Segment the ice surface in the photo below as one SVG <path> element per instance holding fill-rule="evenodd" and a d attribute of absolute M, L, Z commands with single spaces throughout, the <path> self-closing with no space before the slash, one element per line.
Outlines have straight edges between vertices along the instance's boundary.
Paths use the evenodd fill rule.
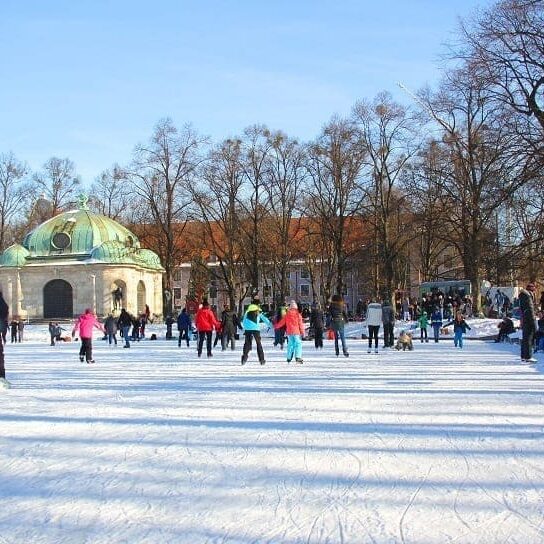
<path fill-rule="evenodd" d="M 273 348 L 270 337 L 264 340 L 267 365 L 259 366 L 254 349 L 246 366 L 240 366 L 241 341 L 234 352 L 215 350 L 213 359 L 197 358 L 194 346 L 177 348 L 177 342 L 164 340 L 164 327 L 151 326 L 148 333 L 157 332 L 159 340 L 136 343 L 129 349 L 109 346 L 97 336 L 94 342 L 95 366 L 78 362 L 78 343 L 50 346 L 46 326 L 27 326 L 24 343 L 5 346 L 7 375 L 14 387 L 0 391 L 0 543 L 265 543 L 544 543 L 544 358 L 536 365 L 521 365 L 518 346 L 468 339 L 463 350 L 453 348 L 452 338 L 422 345 L 417 338 L 413 352 L 386 350 L 368 356 L 359 323 L 349 325 L 349 358 L 335 357 L 332 342 L 325 340 L 325 349 L 316 353 L 312 341 L 304 342 L 304 365 L 286 364 L 282 350 Z M 473 320 L 469 339 L 496 334 L 497 320 Z"/>

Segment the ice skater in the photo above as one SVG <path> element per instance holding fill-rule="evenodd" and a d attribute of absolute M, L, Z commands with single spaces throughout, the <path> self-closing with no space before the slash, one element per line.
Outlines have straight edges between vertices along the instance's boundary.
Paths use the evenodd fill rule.
<path fill-rule="evenodd" d="M 302 341 L 305 331 L 302 316 L 298 309 L 298 305 L 295 301 L 291 301 L 287 312 L 283 318 L 274 325 L 275 328 L 285 327 L 288 342 L 286 356 L 288 364 L 295 356 L 295 361 L 300 364 L 303 364 L 302 351 Z"/>
<path fill-rule="evenodd" d="M 454 326 L 454 347 L 459 347 L 461 350 L 463 347 L 463 336 L 467 330 L 471 330 L 471 328 L 465 320 L 461 311 L 458 311 L 456 314 L 455 319 L 449 322 L 445 325 L 446 327 L 452 325 Z"/>
<path fill-rule="evenodd" d="M 87 364 L 96 363 L 92 356 L 92 332 L 93 328 L 98 328 L 103 334 L 107 334 L 103 326 L 96 318 L 90 308 L 87 308 L 83 314 L 78 319 L 72 331 L 72 337 L 75 337 L 77 331 L 79 331 L 81 342 L 81 347 L 79 353 L 79 359 L 81 363 L 86 359 Z"/>

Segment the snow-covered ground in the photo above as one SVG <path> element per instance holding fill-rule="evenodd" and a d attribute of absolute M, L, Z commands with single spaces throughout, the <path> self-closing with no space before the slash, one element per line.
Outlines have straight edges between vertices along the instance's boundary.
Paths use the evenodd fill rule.
<path fill-rule="evenodd" d="M 78 343 L 49 346 L 46 326 L 28 326 L 24 343 L 6 346 L 6 368 L 13 389 L 0 391 L 0 543 L 324 543 L 543 543 L 544 534 L 544 356 L 537 365 L 520 365 L 519 346 L 468 340 L 463 350 L 455 350 L 451 339 L 416 345 L 413 352 L 382 351 L 368 356 L 364 340 L 349 338 L 350 358 L 335 358 L 331 341 L 325 341 L 325 349 L 316 353 L 311 342 L 304 342 L 304 365 L 286 364 L 283 353 L 265 338 L 266 365 L 260 366 L 253 351 L 247 366 L 240 366 L 241 341 L 234 352 L 216 350 L 213 359 L 197 359 L 194 346 L 178 348 L 175 341 L 164 341 L 164 327 L 150 327 L 161 336 L 157 342 L 145 340 L 129 349 L 110 347 L 98 338 L 94 342 L 96 365 L 78 362 Z M 496 333 L 497 320 L 471 321 L 473 338 Z M 350 324 L 350 336 L 360 336 L 360 324 Z"/>

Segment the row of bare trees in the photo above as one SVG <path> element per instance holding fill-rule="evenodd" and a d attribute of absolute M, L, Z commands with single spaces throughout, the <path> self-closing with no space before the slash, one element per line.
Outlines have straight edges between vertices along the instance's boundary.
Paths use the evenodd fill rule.
<path fill-rule="evenodd" d="M 290 262 L 305 261 L 315 293 L 319 283 L 324 298 L 343 291 L 347 267 L 357 266 L 368 293 L 389 293 L 406 287 L 416 269 L 422 281 L 457 274 L 471 280 L 476 304 L 482 278 L 500 284 L 514 279 L 541 276 L 544 253 L 544 191 L 542 182 L 544 118 L 542 106 L 544 78 L 544 2 L 540 0 L 503 0 L 461 25 L 458 44 L 451 48 L 451 62 L 437 90 L 425 89 L 413 95 L 410 107 L 398 103 L 387 93 L 357 103 L 347 117 L 334 116 L 312 142 L 300 142 L 281 132 L 257 125 L 249 127 L 241 135 L 213 144 L 189 126 L 177 128 L 169 118 L 159 121 L 148 143 L 136 146 L 131 163 L 104 171 L 93 183 L 91 205 L 95 210 L 134 227 L 148 246 L 158 252 L 165 269 L 165 288 L 171 289 L 176 268 L 182 262 L 195 261 L 194 290 L 201 293 L 212 276 L 224 287 L 233 306 L 269 277 L 272 291 L 282 298 L 288 294 Z M 41 172 L 29 176 L 24 165 L 10 154 L 0 155 L 0 188 L 4 197 L 0 213 L 0 245 L 4 247 L 26 228 L 68 206 L 80 184 L 69 159 L 50 159 Z M 211 255 L 217 263 L 211 272 L 205 265 Z"/>

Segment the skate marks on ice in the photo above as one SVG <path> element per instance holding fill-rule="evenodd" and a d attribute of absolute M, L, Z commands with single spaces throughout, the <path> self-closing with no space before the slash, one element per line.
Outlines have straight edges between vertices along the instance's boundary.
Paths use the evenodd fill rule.
<path fill-rule="evenodd" d="M 98 344 L 95 367 L 59 358 L 43 359 L 43 348 L 29 345 L 11 353 L 10 377 L 15 387 L 0 398 L 3 434 L 0 444 L 0 461 L 5 468 L 0 475 L 0 533 L 7 542 L 222 542 L 226 543 L 273 542 L 291 543 L 386 542 L 539 542 L 544 540 L 542 516 L 544 500 L 543 379 L 536 369 L 510 364 L 511 356 L 478 341 L 456 352 L 447 344 L 416 346 L 414 352 L 366 354 L 366 345 L 352 341 L 349 361 L 306 351 L 304 366 L 286 365 L 282 353 L 265 346 L 268 362 L 263 368 L 254 361 L 240 369 L 238 351 L 201 361 L 193 353 L 159 342 L 152 352 L 136 345 L 129 359 Z"/>

